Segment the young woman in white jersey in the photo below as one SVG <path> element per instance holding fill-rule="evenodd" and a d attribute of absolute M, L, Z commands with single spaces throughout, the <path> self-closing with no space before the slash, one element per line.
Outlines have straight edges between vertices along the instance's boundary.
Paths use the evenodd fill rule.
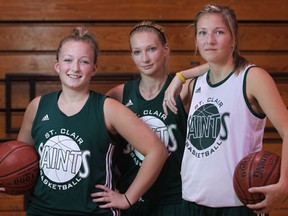
<path fill-rule="evenodd" d="M 201 216 L 207 215 L 224 216 L 237 216 L 263 214 L 275 209 L 288 198 L 288 114 L 287 109 L 278 91 L 275 83 L 269 74 L 264 70 L 249 62 L 239 54 L 238 39 L 238 27 L 234 11 L 227 6 L 207 5 L 195 16 L 195 31 L 196 47 L 209 66 L 208 72 L 192 81 L 189 89 L 185 94 L 193 94 L 187 124 L 187 132 L 186 145 L 181 168 L 182 188 L 184 202 L 182 216 L 194 215 Z M 259 203 L 245 206 L 238 199 L 233 188 L 233 176 L 234 168 L 241 159 L 248 154 L 262 149 L 262 141 L 264 132 L 266 115 L 279 133 L 283 140 L 281 175 L 279 183 L 264 187 L 252 188 L 248 191 L 252 193 L 259 192 L 265 194 L 265 200 Z M 182 71 L 179 77 L 174 78 L 166 92 L 163 107 L 167 113 L 167 107 L 176 113 L 175 98 L 182 88 L 182 84 L 186 79 L 196 77 L 191 71 Z"/>

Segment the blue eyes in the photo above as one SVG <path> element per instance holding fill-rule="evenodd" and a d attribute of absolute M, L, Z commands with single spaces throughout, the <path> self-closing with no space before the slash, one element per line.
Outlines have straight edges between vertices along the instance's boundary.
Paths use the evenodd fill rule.
<path fill-rule="evenodd" d="M 70 63 L 74 60 L 70 59 L 64 59 L 63 61 L 66 63 Z M 83 64 L 89 64 L 89 61 L 85 60 L 81 60 L 80 63 Z"/>
<path fill-rule="evenodd" d="M 200 31 L 199 30 L 198 35 L 204 36 L 207 35 L 207 32 L 205 31 Z M 215 31 L 214 33 L 217 35 L 225 34 L 224 33 L 224 31 Z"/>
<path fill-rule="evenodd" d="M 133 51 L 134 56 L 135 55 L 139 55 L 140 53 L 140 51 Z"/>
<path fill-rule="evenodd" d="M 155 52 L 157 50 L 156 47 L 151 47 L 146 50 L 149 52 Z M 135 55 L 138 55 L 143 51 L 137 50 L 136 50 L 132 52 L 134 56 Z"/>

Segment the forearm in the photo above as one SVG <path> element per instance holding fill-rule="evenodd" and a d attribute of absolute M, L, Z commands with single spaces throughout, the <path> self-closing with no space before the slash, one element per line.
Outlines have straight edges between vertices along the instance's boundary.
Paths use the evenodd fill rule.
<path fill-rule="evenodd" d="M 279 181 L 287 190 L 288 188 L 288 134 L 283 137 L 282 153 L 281 162 L 281 168 L 280 181 Z"/>
<path fill-rule="evenodd" d="M 209 67 L 207 63 L 196 67 L 195 67 L 185 70 L 179 72 L 182 74 L 182 75 L 186 80 L 189 79 L 197 77 L 203 74 L 208 71 Z"/>

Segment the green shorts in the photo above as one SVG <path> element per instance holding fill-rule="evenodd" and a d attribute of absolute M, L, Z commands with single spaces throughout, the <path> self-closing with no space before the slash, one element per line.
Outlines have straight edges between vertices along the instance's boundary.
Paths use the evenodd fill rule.
<path fill-rule="evenodd" d="M 138 203 L 134 205 L 130 208 L 126 210 L 122 210 L 121 212 L 121 216 L 179 216 L 181 212 L 182 208 L 182 200 L 178 201 L 175 201 L 167 203 L 163 203 L 159 204 L 160 203 L 140 204 Z"/>
<path fill-rule="evenodd" d="M 182 201 L 178 203 L 161 204 L 155 207 L 155 209 L 151 212 L 151 216 L 179 216 L 181 212 L 182 208 Z"/>
<path fill-rule="evenodd" d="M 138 205 L 137 203 L 133 205 L 133 206 L 126 210 L 121 210 L 121 216 L 150 216 L 152 211 L 153 206 L 151 205 Z"/>
<path fill-rule="evenodd" d="M 257 214 L 253 212 L 253 210 L 248 208 L 245 206 L 233 207 L 229 207 L 215 208 L 199 205 L 193 202 L 183 201 L 182 211 L 181 216 L 257 216 Z M 265 214 L 265 216 L 268 216 L 268 214 Z"/>

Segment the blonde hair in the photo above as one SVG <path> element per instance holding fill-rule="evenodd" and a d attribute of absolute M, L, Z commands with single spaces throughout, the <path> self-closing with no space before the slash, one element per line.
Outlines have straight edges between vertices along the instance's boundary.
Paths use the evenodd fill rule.
<path fill-rule="evenodd" d="M 83 26 L 81 26 L 73 29 L 71 34 L 63 38 L 59 43 L 56 54 L 56 59 L 58 62 L 59 56 L 59 54 L 63 45 L 64 44 L 69 41 L 73 40 L 74 41 L 81 41 L 85 42 L 89 44 L 93 50 L 94 54 L 94 64 L 96 64 L 99 50 L 99 46 L 96 38 L 94 34 L 87 30 L 87 28 Z"/>
<path fill-rule="evenodd" d="M 142 21 L 134 26 L 134 28 L 130 31 L 129 38 L 129 42 L 130 48 L 132 51 L 131 44 L 131 38 L 135 33 L 142 32 L 151 32 L 155 33 L 163 46 L 165 46 L 167 43 L 166 37 L 165 35 L 164 28 L 161 26 L 152 21 Z M 167 56 L 165 59 L 164 68 L 166 72 L 168 72 L 169 62 L 169 55 L 167 55 Z"/>
<path fill-rule="evenodd" d="M 233 54 L 232 52 L 234 66 L 234 70 L 237 74 L 249 64 L 249 61 L 240 55 L 240 52 L 238 44 L 238 25 L 236 17 L 234 10 L 226 6 L 216 5 L 210 4 L 205 6 L 197 13 L 197 14 L 194 20 L 195 34 L 194 32 L 195 40 L 196 43 L 197 28 L 197 25 L 199 20 L 203 15 L 212 13 L 215 14 L 220 14 L 231 35 L 233 42 Z M 196 45 L 196 53 L 197 51 L 197 43 Z"/>
<path fill-rule="evenodd" d="M 133 35 L 137 32 L 149 31 L 153 32 L 157 34 L 160 41 L 161 41 L 162 45 L 165 45 L 167 41 L 166 40 L 165 31 L 164 33 L 164 28 L 161 26 L 152 21 L 143 21 L 134 26 L 134 27 L 130 32 L 129 37 L 129 41 Z M 131 48 L 131 45 L 130 46 Z"/>

